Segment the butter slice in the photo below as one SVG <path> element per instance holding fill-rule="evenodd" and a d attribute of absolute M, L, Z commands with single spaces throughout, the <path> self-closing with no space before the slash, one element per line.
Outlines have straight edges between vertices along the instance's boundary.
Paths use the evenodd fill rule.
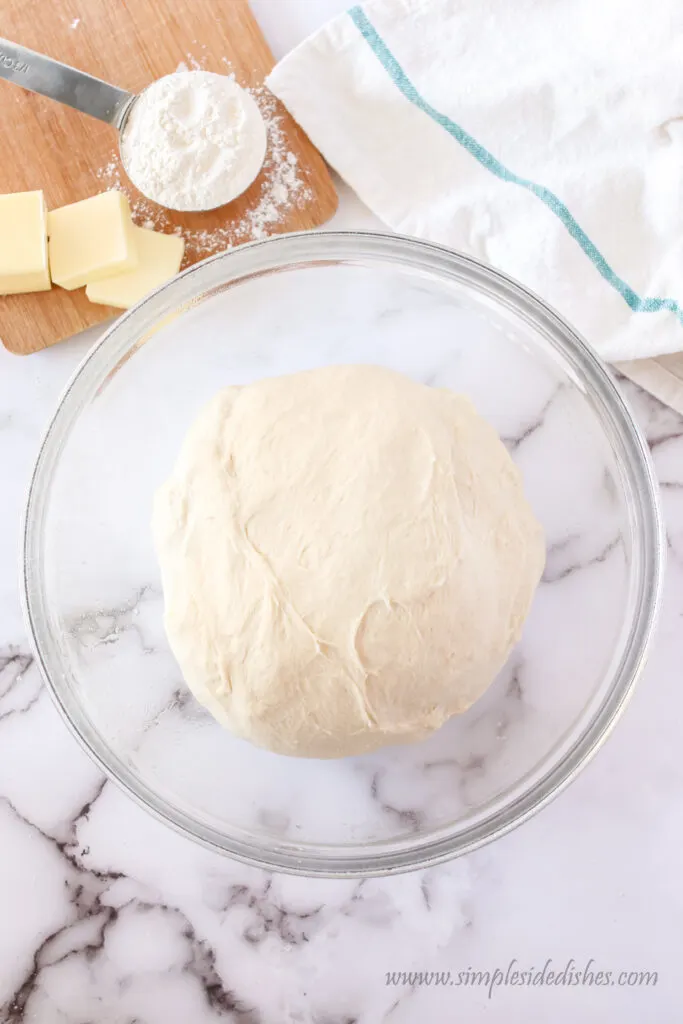
<path fill-rule="evenodd" d="M 69 290 L 76 289 L 91 282 L 133 269 L 138 264 L 133 235 L 133 227 L 128 200 L 122 192 L 109 191 L 48 212 L 48 241 L 50 268 L 53 282 Z"/>
<path fill-rule="evenodd" d="M 0 294 L 10 294 L 49 290 L 51 286 L 48 263 L 46 213 L 43 191 L 29 191 L 0 196 Z"/>
<path fill-rule="evenodd" d="M 134 226 L 134 239 L 139 261 L 137 268 L 126 273 L 88 284 L 86 288 L 86 295 L 92 302 L 127 309 L 178 273 L 182 259 L 184 247 L 183 239 L 176 235 L 160 233 Z"/>

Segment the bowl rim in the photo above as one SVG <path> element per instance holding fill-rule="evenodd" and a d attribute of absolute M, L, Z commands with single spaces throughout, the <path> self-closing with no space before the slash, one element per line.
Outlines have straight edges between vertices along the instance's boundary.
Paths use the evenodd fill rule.
<path fill-rule="evenodd" d="M 56 706 L 80 744 L 106 775 L 159 820 L 204 846 L 254 866 L 307 876 L 362 877 L 391 874 L 429 867 L 474 850 L 514 829 L 548 803 L 577 776 L 610 734 L 633 691 L 651 643 L 662 596 L 665 540 L 656 478 L 645 439 L 605 365 L 582 337 L 546 302 L 507 275 L 475 259 L 438 244 L 388 232 L 327 230 L 274 236 L 219 253 L 185 270 L 115 320 L 74 371 L 44 432 L 30 480 L 23 520 L 20 592 L 31 645 L 41 673 Z M 497 810 L 452 836 L 446 827 L 421 840 L 392 840 L 393 849 L 373 851 L 371 843 L 343 846 L 273 841 L 269 847 L 222 834 L 174 806 L 131 772 L 89 721 L 63 683 L 56 646 L 50 639 L 42 574 L 43 528 L 54 470 L 73 425 L 105 379 L 162 324 L 188 310 L 201 298 L 251 276 L 309 265 L 348 263 L 375 259 L 464 283 L 543 333 L 568 361 L 584 390 L 597 404 L 603 427 L 621 447 L 621 470 L 633 498 L 630 508 L 635 525 L 634 562 L 638 585 L 631 629 L 618 663 L 610 666 L 613 676 L 609 690 L 567 750 L 533 784 Z"/>

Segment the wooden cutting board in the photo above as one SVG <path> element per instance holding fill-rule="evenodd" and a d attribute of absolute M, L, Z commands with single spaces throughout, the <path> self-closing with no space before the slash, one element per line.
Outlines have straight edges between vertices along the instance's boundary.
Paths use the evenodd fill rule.
<path fill-rule="evenodd" d="M 269 126 L 269 152 L 261 175 L 243 196 L 219 210 L 200 214 L 174 214 L 144 200 L 129 182 L 119 162 L 117 134 L 110 126 L 0 80 L 0 193 L 43 188 L 49 209 L 78 200 L 116 186 L 128 193 L 136 222 L 170 232 L 179 225 L 186 236 L 186 265 L 259 235 L 314 228 L 325 222 L 336 210 L 337 196 L 323 160 L 286 111 L 261 84 L 275 61 L 245 0 L 57 0 L 51 4 L 31 0 L 0 0 L 0 31 L 6 37 L 136 93 L 157 78 L 182 66 L 234 74 L 239 83 L 254 89 Z M 0 339 L 11 352 L 30 354 L 116 314 L 115 310 L 89 303 L 83 291 L 69 292 L 55 286 L 47 293 L 0 297 Z"/>

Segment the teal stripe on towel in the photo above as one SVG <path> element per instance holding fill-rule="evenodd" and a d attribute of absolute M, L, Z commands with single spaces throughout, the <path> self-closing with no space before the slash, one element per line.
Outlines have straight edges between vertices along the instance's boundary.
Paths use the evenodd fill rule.
<path fill-rule="evenodd" d="M 393 82 L 408 100 L 443 128 L 484 167 L 501 180 L 517 185 L 536 195 L 560 220 L 606 281 L 615 288 L 634 312 L 655 312 L 669 309 L 683 324 L 683 312 L 677 301 L 669 298 L 642 298 L 624 281 L 617 275 L 562 201 L 548 188 L 513 173 L 467 132 L 448 117 L 435 109 L 422 97 L 359 5 L 350 9 L 348 13 L 357 28 Z"/>

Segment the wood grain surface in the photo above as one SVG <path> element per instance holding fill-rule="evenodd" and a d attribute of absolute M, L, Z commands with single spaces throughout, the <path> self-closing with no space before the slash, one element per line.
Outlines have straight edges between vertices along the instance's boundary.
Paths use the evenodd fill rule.
<path fill-rule="evenodd" d="M 0 144 L 4 157 L 0 164 L 0 193 L 43 188 L 50 209 L 119 185 L 130 197 L 135 219 L 170 232 L 179 224 L 188 236 L 185 266 L 253 235 L 250 214 L 263 209 L 278 147 L 294 154 L 299 187 L 266 230 L 270 233 L 309 229 L 324 223 L 336 210 L 337 197 L 324 162 L 305 135 L 270 93 L 263 89 L 260 99 L 275 119 L 263 172 L 243 196 L 217 211 L 199 214 L 175 214 L 142 200 L 119 165 L 117 134 L 110 126 L 0 80 Z M 136 93 L 158 77 L 176 71 L 181 64 L 218 72 L 232 72 L 241 85 L 259 88 L 275 61 L 245 0 L 57 0 L 51 4 L 30 0 L 0 0 L 0 33 L 11 39 Z M 114 310 L 88 303 L 83 291 L 69 292 L 55 286 L 49 293 L 0 297 L 0 338 L 9 351 L 26 354 L 38 350 L 116 314 Z"/>

